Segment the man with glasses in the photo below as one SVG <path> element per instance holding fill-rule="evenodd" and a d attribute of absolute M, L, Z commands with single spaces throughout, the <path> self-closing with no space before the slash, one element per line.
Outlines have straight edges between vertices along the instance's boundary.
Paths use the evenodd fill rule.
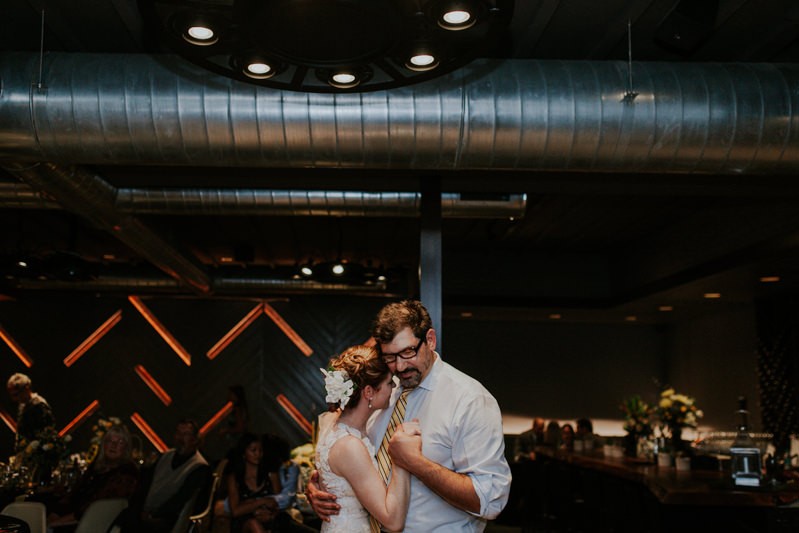
<path fill-rule="evenodd" d="M 410 503 L 404 531 L 414 533 L 441 531 L 483 531 L 487 521 L 496 517 L 507 503 L 511 479 L 510 469 L 505 459 L 501 414 L 496 400 L 479 382 L 444 362 L 436 351 L 436 335 L 428 312 L 420 302 L 408 300 L 387 305 L 378 314 L 373 327 L 373 335 L 379 346 L 381 355 L 400 382 L 387 409 L 375 413 L 366 425 L 369 436 L 376 447 L 380 446 L 400 397 L 406 403 L 404 420 L 419 419 L 422 437 L 421 449 L 400 432 L 391 437 L 387 451 L 394 462 L 412 473 Z M 324 520 L 338 508 L 329 494 L 318 491 L 314 484 L 310 484 L 308 492 L 315 510 Z"/>

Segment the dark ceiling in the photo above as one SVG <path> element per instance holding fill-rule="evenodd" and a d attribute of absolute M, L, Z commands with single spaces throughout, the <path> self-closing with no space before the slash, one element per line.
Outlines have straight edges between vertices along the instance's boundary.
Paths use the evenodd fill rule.
<path fill-rule="evenodd" d="M 467 193 L 483 199 L 505 194 L 526 194 L 526 212 L 522 218 L 444 218 L 442 222 L 443 264 L 443 299 L 446 316 L 467 312 L 505 318 L 546 319 L 554 313 L 566 319 L 622 321 L 633 314 L 639 322 L 667 322 L 688 313 L 704 313 L 712 306 L 742 304 L 767 293 L 791 291 L 799 285 L 799 185 L 793 172 L 747 174 L 672 172 L 471 169 L 255 168 L 232 164 L 214 167 L 102 164 L 87 164 L 85 169 L 117 188 L 253 188 L 279 190 L 420 191 L 423 184 L 439 181 L 442 192 Z M 511 59 L 627 61 L 629 20 L 633 61 L 683 63 L 709 62 L 794 63 L 799 59 L 799 7 L 794 0 L 602 0 L 516 0 L 506 42 L 490 54 Z M 386 270 L 390 280 L 381 294 L 410 295 L 417 291 L 420 221 L 418 217 L 358 217 L 152 214 L 138 213 L 138 220 L 215 277 L 278 279 L 301 262 L 342 260 Z M 18 203 L 18 194 L 31 188 L 9 172 L 0 171 L 0 185 L 18 187 L 0 196 L 0 252 L 4 261 L 4 294 L 13 297 L 46 289 L 114 290 L 97 282 L 106 278 L 149 280 L 168 277 L 112 234 L 86 218 L 53 205 L 34 208 Z M 3 0 L 0 19 L 0 51 L 40 51 L 41 10 L 45 10 L 43 49 L 48 52 L 138 54 L 166 54 L 137 3 L 131 0 Z M 264 287 L 247 292 L 255 296 L 292 293 L 284 289 Z M 758 281 L 762 275 L 780 276 L 781 282 L 766 284 Z M 719 301 L 704 300 L 704 292 L 721 292 Z M 14 265 L 22 256 L 31 262 L 27 271 Z M 675 307 L 671 314 L 657 311 L 662 304 Z M 143 281 L 138 292 L 149 290 Z"/>

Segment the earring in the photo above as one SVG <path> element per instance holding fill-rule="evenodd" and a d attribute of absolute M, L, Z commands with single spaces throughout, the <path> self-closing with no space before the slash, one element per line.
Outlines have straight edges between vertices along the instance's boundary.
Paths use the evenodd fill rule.
<path fill-rule="evenodd" d="M 372 407 L 371 398 L 370 400 L 369 398 L 368 409 L 370 409 L 371 411 Z"/>

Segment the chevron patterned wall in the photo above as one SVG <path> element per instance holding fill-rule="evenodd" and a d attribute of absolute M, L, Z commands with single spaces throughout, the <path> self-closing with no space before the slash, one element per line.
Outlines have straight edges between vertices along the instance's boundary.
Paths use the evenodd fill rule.
<path fill-rule="evenodd" d="M 60 430 L 73 435 L 73 451 L 87 449 L 93 423 L 98 417 L 117 416 L 142 437 L 144 453 L 171 445 L 174 425 L 181 418 L 190 416 L 206 427 L 217 419 L 224 424 L 228 385 L 241 384 L 247 393 L 251 431 L 281 434 L 293 445 L 309 441 L 312 421 L 325 408 L 321 368 L 331 356 L 350 345 L 368 341 L 371 321 L 384 300 L 349 297 L 309 297 L 273 300 L 208 300 L 187 298 L 101 297 L 59 295 L 0 302 L 0 367 L 3 381 L 16 371 L 30 375 L 34 389 L 52 404 Z M 7 457 L 12 449 L 15 408 L 5 394 L 0 414 L 7 423 L 0 425 L 0 457 Z M 210 428 L 205 442 L 208 455 L 219 455 L 222 444 Z"/>

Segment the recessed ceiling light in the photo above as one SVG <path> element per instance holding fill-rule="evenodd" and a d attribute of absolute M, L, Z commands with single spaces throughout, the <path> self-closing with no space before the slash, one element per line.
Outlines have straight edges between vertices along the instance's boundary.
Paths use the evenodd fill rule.
<path fill-rule="evenodd" d="M 23 261 L 25 260 L 21 260 L 17 262 L 18 267 L 27 268 L 28 266 L 27 262 Z"/>
<path fill-rule="evenodd" d="M 435 56 L 430 53 L 425 52 L 421 52 L 413 55 L 409 58 L 405 66 L 409 69 L 420 72 L 432 70 L 436 68 L 439 64 L 439 62 Z"/>
<path fill-rule="evenodd" d="M 721 298 L 721 293 L 705 293 L 704 296 L 704 298 L 709 299 L 717 299 Z"/>
<path fill-rule="evenodd" d="M 560 314 L 554 313 L 549 315 L 549 318 L 554 320 L 558 320 L 562 318 L 562 315 Z"/>
<path fill-rule="evenodd" d="M 669 312 L 674 310 L 673 306 L 667 305 L 663 305 L 658 307 L 658 310 L 664 312 Z"/>
<path fill-rule="evenodd" d="M 466 311 L 468 312 L 462 312 L 461 311 L 460 316 L 464 318 L 469 318 L 473 317 L 473 314 L 474 313 Z"/>
<path fill-rule="evenodd" d="M 344 267 L 341 263 L 337 263 L 332 266 L 332 273 L 336 275 L 342 275 L 344 272 Z"/>
<path fill-rule="evenodd" d="M 386 281 L 386 276 L 384 275 L 379 275 L 377 279 L 379 280 L 377 281 Z"/>
<path fill-rule="evenodd" d="M 232 263 L 234 259 L 233 258 L 233 257 L 226 256 L 222 256 L 221 258 L 220 256 L 220 262 L 225 263 Z"/>
<path fill-rule="evenodd" d="M 305 276 L 310 276 L 314 273 L 311 267 L 307 265 L 301 267 L 300 272 Z"/>
<path fill-rule="evenodd" d="M 274 75 L 274 70 L 271 65 L 260 61 L 255 61 L 246 65 L 243 72 L 248 76 L 257 79 L 266 79 Z"/>
<path fill-rule="evenodd" d="M 348 72 L 339 72 L 332 75 L 329 80 L 329 84 L 337 88 L 346 89 L 356 87 L 359 83 L 358 78 L 355 74 Z"/>
<path fill-rule="evenodd" d="M 189 43 L 200 46 L 206 46 L 214 44 L 219 40 L 215 33 L 210 27 L 199 25 L 189 26 L 184 35 L 184 39 Z"/>
<path fill-rule="evenodd" d="M 778 276 L 762 276 L 761 278 L 760 276 L 760 281 L 764 283 L 772 283 L 779 282 L 781 278 Z"/>
<path fill-rule="evenodd" d="M 632 322 L 638 321 L 637 320 L 637 316 L 633 315 L 630 315 L 625 317 L 625 321 Z"/>
<path fill-rule="evenodd" d="M 453 10 L 444 13 L 439 21 L 439 24 L 442 28 L 450 30 L 461 30 L 466 29 L 474 25 L 475 19 L 470 12 L 463 10 Z"/>

